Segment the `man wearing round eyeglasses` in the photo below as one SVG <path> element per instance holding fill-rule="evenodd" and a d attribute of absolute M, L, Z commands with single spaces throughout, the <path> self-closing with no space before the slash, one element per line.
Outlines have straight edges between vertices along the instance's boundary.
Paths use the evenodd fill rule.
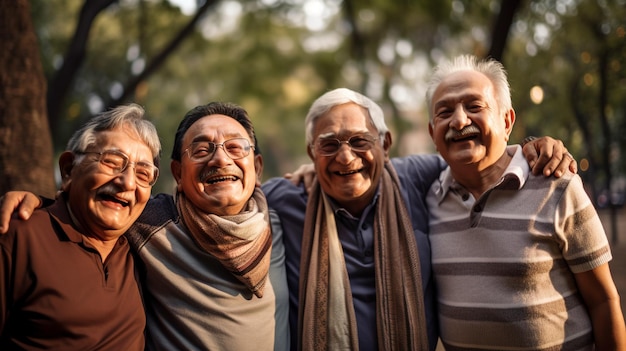
<path fill-rule="evenodd" d="M 141 214 L 150 196 L 151 188 L 158 176 L 160 142 L 154 126 L 143 118 L 144 112 L 140 106 L 131 104 L 113 109 L 93 118 L 74 134 L 59 159 L 62 182 L 61 191 L 54 203 L 46 208 L 35 211 L 29 221 L 11 220 L 8 234 L 0 236 L 0 337 L 0 350 L 64 349 L 69 350 L 144 350 L 145 314 L 128 242 L 122 236 Z"/>
<path fill-rule="evenodd" d="M 176 133 L 172 155 L 171 169 L 177 183 L 175 197 L 161 193 L 149 201 L 146 210 L 129 232 L 128 236 L 142 261 L 147 318 L 147 350 L 287 350 L 289 345 L 288 314 L 288 295 L 284 265 L 284 248 L 280 231 L 272 231 L 267 203 L 259 187 L 263 163 L 257 146 L 253 125 L 245 110 L 233 104 L 214 102 L 194 108 L 185 115 Z"/>

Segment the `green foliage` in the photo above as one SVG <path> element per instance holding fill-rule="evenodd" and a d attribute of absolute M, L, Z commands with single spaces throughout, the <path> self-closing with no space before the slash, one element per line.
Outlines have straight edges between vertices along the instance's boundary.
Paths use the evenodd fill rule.
<path fill-rule="evenodd" d="M 217 2 L 162 67 L 135 90 L 133 100 L 145 106 L 158 128 L 164 145 L 164 165 L 157 191 L 172 191 L 168 164 L 174 132 L 185 112 L 197 105 L 217 100 L 235 102 L 245 107 L 253 118 L 265 160 L 265 177 L 279 176 L 308 160 L 305 152 L 303 120 L 312 101 L 325 91 L 342 86 L 360 91 L 380 102 L 386 112 L 395 142 L 394 155 L 433 151 L 426 129 L 427 114 L 424 108 L 424 86 L 431 68 L 440 58 L 465 53 L 484 55 L 489 47 L 491 28 L 503 2 L 492 0 L 397 1 L 379 0 L 243 0 Z M 523 2 L 510 34 L 503 61 L 509 72 L 518 119 L 512 141 L 517 142 L 527 135 L 551 135 L 562 140 L 578 158 L 589 157 L 595 165 L 601 162 L 603 137 L 599 122 L 599 91 L 598 58 L 605 49 L 609 56 L 606 111 L 616 156 L 624 146 L 625 102 L 625 91 L 624 0 L 600 1 L 535 0 Z M 113 5 L 98 17 L 91 31 L 87 58 L 66 101 L 65 120 L 59 134 L 54 136 L 57 149 L 61 149 L 69 135 L 83 119 L 105 107 L 98 104 L 109 100 L 139 69 L 156 55 L 191 18 L 165 0 L 125 0 Z M 51 76 L 71 37 L 82 0 L 31 0 L 46 74 Z M 529 92 L 533 86 L 541 86 L 545 96 L 541 105 L 530 101 Z M 624 174 L 622 157 L 614 156 L 614 172 Z M 577 114 L 587 117 L 584 124 L 575 118 Z"/>
<path fill-rule="evenodd" d="M 582 169 L 581 174 L 589 186 L 603 189 L 618 186 L 626 170 L 626 164 L 620 155 L 625 146 L 623 137 L 625 114 L 623 98 L 626 93 L 626 81 L 623 67 L 626 66 L 626 50 L 624 44 L 626 28 L 624 1 L 607 2 L 594 0 L 575 2 L 551 1 L 534 1 L 519 14 L 504 62 L 509 67 L 510 81 L 515 90 L 513 96 L 518 117 L 515 134 L 520 139 L 527 135 L 551 135 L 564 141 L 573 154 L 585 164 L 589 161 L 589 168 Z M 533 86 L 541 87 L 545 97 L 539 105 L 531 101 L 529 93 Z M 606 75 L 601 75 L 601 63 L 604 54 L 608 62 Z M 604 113 L 608 121 L 604 130 L 601 121 Z M 601 98 L 603 91 L 607 94 L 605 100 Z"/>

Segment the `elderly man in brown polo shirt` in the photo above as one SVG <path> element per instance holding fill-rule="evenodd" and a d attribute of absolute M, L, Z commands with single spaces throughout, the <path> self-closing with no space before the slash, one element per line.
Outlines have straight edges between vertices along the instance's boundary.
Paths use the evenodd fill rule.
<path fill-rule="evenodd" d="M 158 175 L 160 144 L 155 127 L 143 117 L 145 112 L 140 106 L 132 104 L 112 109 L 93 118 L 74 134 L 59 159 L 62 182 L 61 191 L 52 206 L 34 211 L 31 221 L 11 220 L 8 235 L 0 235 L 0 349 L 47 350 L 144 350 L 145 313 L 134 271 L 134 264 L 127 240 L 122 236 L 143 211 Z"/>

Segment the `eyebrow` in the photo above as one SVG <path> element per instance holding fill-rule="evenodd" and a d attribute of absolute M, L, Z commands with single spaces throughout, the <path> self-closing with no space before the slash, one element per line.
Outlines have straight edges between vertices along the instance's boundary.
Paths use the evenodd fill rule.
<path fill-rule="evenodd" d="M 356 135 L 371 134 L 372 134 L 369 130 L 365 129 L 363 130 L 343 130 L 341 131 L 337 134 L 333 132 L 330 132 L 318 135 L 318 139 L 335 138 L 344 137 L 349 135 L 351 137 Z"/>
<path fill-rule="evenodd" d="M 438 101 L 434 106 L 435 109 L 449 104 L 453 102 L 461 101 L 459 102 L 475 101 L 479 100 L 480 101 L 486 100 L 482 95 L 474 94 L 461 94 L 463 95 L 458 95 L 454 96 L 441 100 Z"/>
<path fill-rule="evenodd" d="M 200 135 L 192 139 L 191 143 L 199 142 L 204 141 L 210 142 L 214 142 L 213 139 L 206 135 Z M 246 138 L 246 136 L 244 136 L 239 133 L 232 133 L 224 135 L 224 140 L 229 140 L 235 138 Z"/>

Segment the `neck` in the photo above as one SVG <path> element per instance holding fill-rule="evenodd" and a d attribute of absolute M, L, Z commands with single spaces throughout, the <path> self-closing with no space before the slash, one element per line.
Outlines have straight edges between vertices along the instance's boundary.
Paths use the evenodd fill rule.
<path fill-rule="evenodd" d="M 115 246 L 117 242 L 117 238 L 113 240 L 109 240 L 105 241 L 83 234 L 83 239 L 84 243 L 88 243 L 92 247 L 97 250 L 101 257 L 102 262 L 104 262 Z"/>
<path fill-rule="evenodd" d="M 464 187 L 477 199 L 500 180 L 513 157 L 505 150 L 501 157 L 494 163 L 484 168 L 478 168 L 475 164 L 454 166 L 450 165 L 452 175 L 456 181 Z"/>
<path fill-rule="evenodd" d="M 117 238 L 110 240 L 101 240 L 94 236 L 87 234 L 85 230 L 73 213 L 68 203 L 66 203 L 67 208 L 73 225 L 77 230 L 78 232 L 82 233 L 83 242 L 88 244 L 99 252 L 102 262 L 104 262 L 114 247 L 117 242 Z"/>

